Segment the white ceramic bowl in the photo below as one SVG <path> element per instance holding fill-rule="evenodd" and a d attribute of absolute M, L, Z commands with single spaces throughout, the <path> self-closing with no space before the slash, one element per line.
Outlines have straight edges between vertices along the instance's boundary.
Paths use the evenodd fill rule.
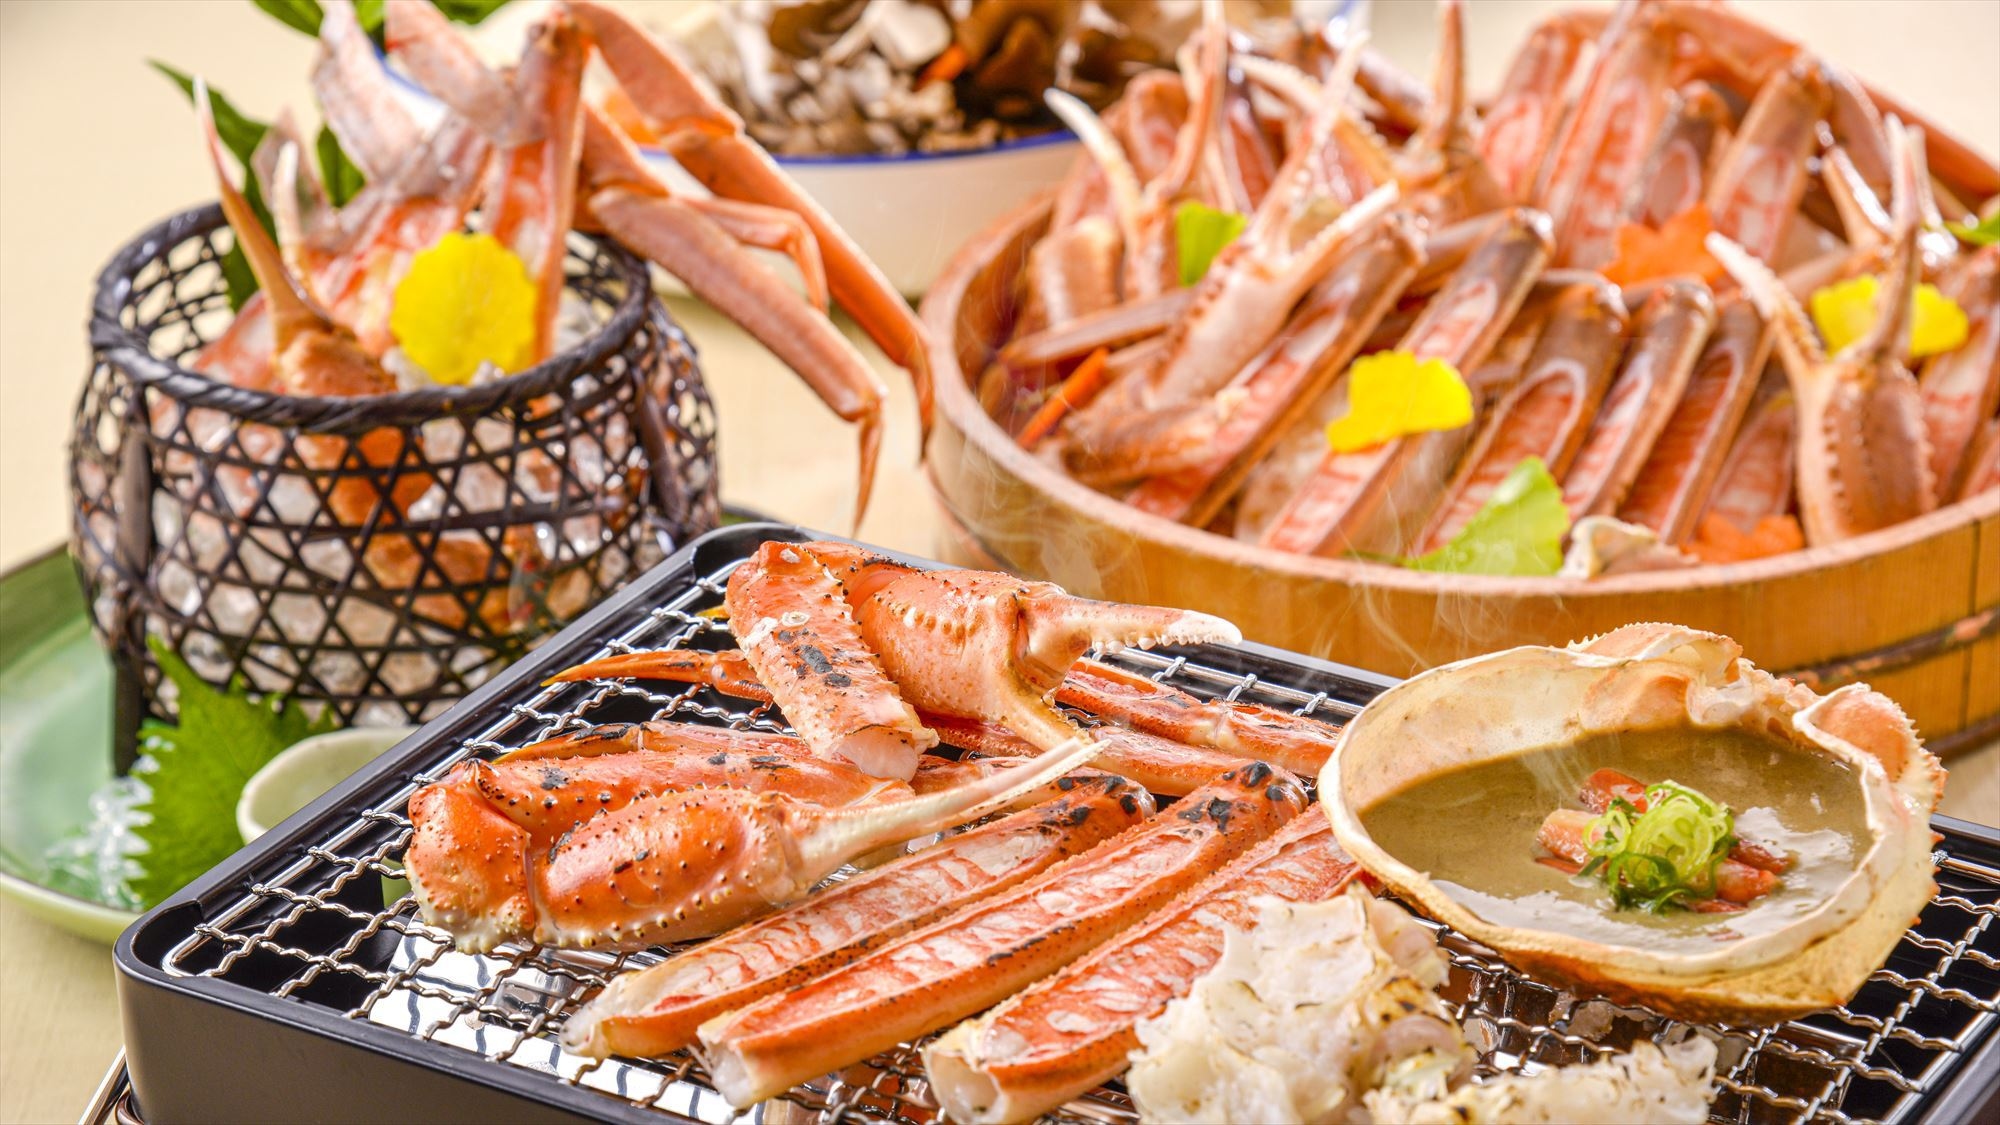
<path fill-rule="evenodd" d="M 309 737 L 279 753 L 247 782 L 236 806 L 236 819 L 243 842 L 248 843 L 316 799 L 414 732 L 416 727 L 358 727 Z"/>
<path fill-rule="evenodd" d="M 967 152 L 777 158 L 779 163 L 907 297 L 921 296 L 958 247 L 1034 193 L 1058 183 L 1082 148 L 1070 133 L 1055 132 Z M 720 35 L 711 7 L 705 2 L 650 6 L 629 1 L 621 4 L 648 28 L 681 42 Z M 474 31 L 474 43 L 495 62 L 509 62 L 544 3 L 516 0 Z M 648 162 L 672 191 L 697 197 L 709 194 L 660 149 L 643 149 Z M 430 95 L 392 69 L 407 103 L 425 124 L 436 119 L 443 109 Z"/>

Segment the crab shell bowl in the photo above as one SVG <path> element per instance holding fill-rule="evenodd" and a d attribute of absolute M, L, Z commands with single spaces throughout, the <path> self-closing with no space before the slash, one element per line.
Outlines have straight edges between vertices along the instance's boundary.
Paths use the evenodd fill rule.
<path fill-rule="evenodd" d="M 1345 729 L 1321 792 L 1339 842 L 1359 863 L 1423 913 L 1490 947 L 1526 973 L 1683 1019 L 1756 1025 L 1773 1023 L 1843 1003 L 1882 963 L 1935 890 L 1930 821 L 1945 775 L 1894 702 L 1861 684 L 1824 694 L 1756 669 L 1728 638 L 1671 625 L 1628 626 L 1567 648 L 1523 647 L 1451 664 L 1413 678 L 1385 693 Z M 1441 773 L 1598 735 L 1678 728 L 1695 731 L 1737 728 L 1799 753 L 1823 755 L 1852 769 L 1868 833 L 1854 870 L 1822 903 L 1780 926 L 1716 942 L 1715 948 L 1684 953 L 1592 940 L 1557 931 L 1501 925 L 1484 917 L 1373 841 L 1360 816 L 1377 801 Z"/>

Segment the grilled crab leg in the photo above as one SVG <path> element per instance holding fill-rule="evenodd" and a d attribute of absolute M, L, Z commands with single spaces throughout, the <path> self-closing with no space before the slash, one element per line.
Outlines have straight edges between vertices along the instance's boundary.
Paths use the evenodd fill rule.
<path fill-rule="evenodd" d="M 1112 840 L 1019 886 L 938 921 L 823 977 L 701 1025 L 698 1052 L 722 1096 L 733 1106 L 745 1108 L 798 1082 L 859 1060 L 985 1008 L 1124 931 L 1304 811 L 1303 793 L 1292 779 L 1254 762 Z"/>
<path fill-rule="evenodd" d="M 1688 383 L 1618 510 L 1619 519 L 1653 529 L 1662 543 L 1679 544 L 1693 533 L 1730 444 L 1754 395 L 1773 341 L 1754 305 L 1740 296 L 1721 303 L 1716 322 Z"/>
<path fill-rule="evenodd" d="M 705 1021 L 809 981 L 859 959 L 905 933 L 1003 891 L 1101 843 L 1153 813 L 1151 795 L 1118 777 L 1100 777 L 1074 783 L 1057 799 L 946 839 L 931 847 L 821 891 L 784 910 L 648 968 L 619 977 L 564 1023 L 564 1046 L 590 1056 L 658 1057 L 686 1046 Z"/>
<path fill-rule="evenodd" d="M 1772 325 L 1799 410 L 1797 485 L 1801 519 L 1809 544 L 1831 543 L 1887 526 L 1931 510 L 1937 503 L 1919 387 L 1901 360 L 1919 265 L 1917 237 L 1919 215 L 1913 146 L 1921 144 L 1892 119 L 1888 126 L 1896 159 L 1894 205 L 1896 235 L 1870 331 L 1834 357 L 1828 357 L 1801 309 L 1769 267 L 1721 234 L 1709 238 L 1709 250 L 1729 269 Z"/>
<path fill-rule="evenodd" d="M 1564 501 L 1573 521 L 1588 515 L 1611 515 L 1631 487 L 1684 394 L 1716 317 L 1713 302 L 1704 285 L 1672 281 L 1655 292 L 1639 310 L 1633 342 L 1616 378 L 1590 424 L 1590 429 L 1563 481 Z"/>
<path fill-rule="evenodd" d="M 892 361 L 912 374 L 924 427 L 929 425 L 932 398 L 926 334 L 910 307 L 870 261 L 834 223 L 772 160 L 767 152 L 746 137 L 740 119 L 700 88 L 699 84 L 661 44 L 619 12 L 591 0 L 570 0 L 569 11 L 590 35 L 606 64 L 647 123 L 662 134 L 667 150 L 681 166 L 717 196 L 795 212 L 808 224 L 825 262 L 832 299 L 851 316 Z"/>
<path fill-rule="evenodd" d="M 1180 747 L 1216 750 L 1233 758 L 1227 765 L 1240 765 L 1244 759 L 1263 760 L 1302 775 L 1315 776 L 1333 749 L 1336 729 L 1318 721 L 1254 703 L 1207 701 L 1147 677 L 1096 661 L 1076 660 L 1054 695 L 1057 701 Z M 569 668 L 549 682 L 569 682 L 593 679 L 640 678 L 704 684 L 734 697 L 763 702 L 773 699 L 739 651 L 707 652 L 666 650 L 619 655 Z M 920 720 L 954 745 L 1004 756 L 1033 754 L 1037 747 L 1002 727 L 919 710 Z M 1120 757 L 1122 742 L 1113 740 L 1098 764 L 1115 771 L 1144 770 L 1135 747 L 1130 762 Z M 1213 758 L 1175 765 L 1207 768 Z M 1156 762 L 1164 749 L 1145 747 Z M 1157 792 L 1174 792 L 1166 787 L 1148 785 Z M 1096 728 L 1096 733 L 1111 734 L 1110 728 Z"/>
<path fill-rule="evenodd" d="M 1339 553 L 1347 549 L 1398 550 L 1407 534 L 1431 514 L 1446 474 L 1471 433 L 1454 432 L 1417 435 L 1352 453 L 1328 452 L 1257 538 L 1262 545 L 1298 553 Z M 1497 341 L 1526 298 L 1551 249 L 1547 216 L 1525 209 L 1514 212 L 1489 235 L 1445 288 L 1436 295 L 1399 345 L 1421 359 L 1442 358 L 1464 372 L 1477 366 Z"/>
<path fill-rule="evenodd" d="M 873 777 L 847 766 L 815 757 L 801 740 L 789 736 L 671 722 L 602 724 L 589 730 L 553 737 L 507 753 L 493 761 L 493 770 L 502 775 L 518 774 L 535 783 L 518 794 L 538 809 L 577 805 L 579 820 L 630 802 L 630 797 L 603 802 L 589 786 L 595 761 L 617 759 L 626 763 L 651 764 L 652 775 L 636 775 L 652 791 L 636 793 L 641 798 L 676 789 L 723 786 L 758 791 L 769 790 L 821 804 L 845 805 L 911 795 L 909 784 Z M 578 785 L 573 787 L 558 774 L 579 763 Z"/>
<path fill-rule="evenodd" d="M 452 933 L 460 949 L 477 952 L 516 937 L 559 946 L 629 948 L 709 936 L 799 897 L 845 863 L 875 849 L 977 818 L 1076 769 L 1098 752 L 1089 739 L 1075 738 L 1025 764 L 934 793 L 858 806 L 826 807 L 777 793 L 727 788 L 679 791 L 640 801 L 584 822 L 543 851 L 484 794 L 466 786 L 441 783 L 418 791 L 409 804 L 414 831 L 405 869 L 425 920 Z"/>
<path fill-rule="evenodd" d="M 948 1119 L 966 1123 L 1027 1121 L 1050 1111 L 1125 1069 L 1129 1054 L 1139 1047 L 1135 1024 L 1160 1012 L 1220 958 L 1226 931 L 1253 927 L 1262 898 L 1315 903 L 1340 892 L 1359 870 L 1334 843 L 1324 812 L 1315 806 L 1143 923 L 977 1018 L 957 1026 L 923 1049 L 925 1070 Z"/>

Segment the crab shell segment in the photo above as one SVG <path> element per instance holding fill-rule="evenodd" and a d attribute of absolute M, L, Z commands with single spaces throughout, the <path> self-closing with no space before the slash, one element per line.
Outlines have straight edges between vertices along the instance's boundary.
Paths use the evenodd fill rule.
<path fill-rule="evenodd" d="M 1420 675 L 1385 693 L 1345 728 L 1321 790 L 1339 843 L 1366 869 L 1423 912 L 1488 946 L 1525 972 L 1681 1019 L 1768 1025 L 1842 1003 L 1878 968 L 1936 890 L 1930 822 L 1945 776 L 1896 703 L 1860 683 L 1823 694 L 1752 666 L 1729 638 L 1672 625 L 1639 623 L 1563 648 L 1526 646 L 1451 664 Z M 1868 838 L 1852 874 L 1820 904 L 1784 926 L 1717 941 L 1713 949 L 1688 954 L 1594 940 L 1561 931 L 1503 925 L 1487 920 L 1376 844 L 1361 823 L 1359 811 L 1432 775 L 1604 734 L 1676 728 L 1695 730 L 1741 728 L 1801 753 L 1817 754 L 1848 765 L 1856 782 L 1850 798 L 1863 801 Z"/>

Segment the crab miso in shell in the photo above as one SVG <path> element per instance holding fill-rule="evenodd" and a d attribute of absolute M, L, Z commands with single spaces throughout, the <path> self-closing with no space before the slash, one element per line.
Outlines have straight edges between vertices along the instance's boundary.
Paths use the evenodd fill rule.
<path fill-rule="evenodd" d="M 1387 691 L 1345 729 L 1322 791 L 1339 842 L 1361 865 L 1426 914 L 1491 947 L 1524 972 L 1688 1020 L 1769 1024 L 1842 1003 L 1880 966 L 1934 891 L 1930 820 L 1945 774 L 1894 702 L 1859 683 L 1824 695 L 1751 666 L 1731 639 L 1676 626 L 1643 623 L 1564 648 L 1522 647 L 1441 667 Z M 1791 861 L 1773 891 L 1726 912 L 1653 914 L 1637 906 L 1616 907 L 1604 883 L 1564 874 L 1537 863 L 1534 827 L 1547 813 L 1578 801 L 1578 781 L 1603 766 L 1699 789 L 1732 808 L 1740 834 L 1772 842 Z M 1420 831 L 1405 831 L 1415 798 L 1435 799 Z"/>

